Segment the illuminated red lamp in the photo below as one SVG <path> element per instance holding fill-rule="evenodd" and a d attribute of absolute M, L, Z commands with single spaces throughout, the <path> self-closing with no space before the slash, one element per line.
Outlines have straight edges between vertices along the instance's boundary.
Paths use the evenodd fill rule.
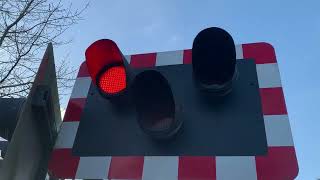
<path fill-rule="evenodd" d="M 88 70 L 93 82 L 96 84 L 98 88 L 101 93 L 107 96 L 113 96 L 118 95 L 125 91 L 127 84 L 127 74 L 125 66 L 125 61 L 121 52 L 115 42 L 111 40 L 107 39 L 102 39 L 95 42 L 88 47 L 85 53 Z"/>
<path fill-rule="evenodd" d="M 98 86 L 100 89 L 109 94 L 114 94 L 118 93 L 122 91 L 126 88 L 126 75 L 125 68 L 122 66 L 114 66 L 108 69 L 103 73 L 102 74 L 99 79 Z"/>

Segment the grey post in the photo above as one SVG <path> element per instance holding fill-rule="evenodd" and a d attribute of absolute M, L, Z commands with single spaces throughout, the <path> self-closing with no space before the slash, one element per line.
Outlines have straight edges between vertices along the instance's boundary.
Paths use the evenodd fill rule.
<path fill-rule="evenodd" d="M 60 125 L 61 121 L 60 108 L 58 95 L 57 84 L 52 44 L 50 43 L 47 48 L 30 92 L 21 110 L 16 127 L 10 142 L 0 170 L 0 179 L 3 180 L 41 180 L 45 179 L 47 171 L 48 162 L 57 134 L 57 129 Z"/>

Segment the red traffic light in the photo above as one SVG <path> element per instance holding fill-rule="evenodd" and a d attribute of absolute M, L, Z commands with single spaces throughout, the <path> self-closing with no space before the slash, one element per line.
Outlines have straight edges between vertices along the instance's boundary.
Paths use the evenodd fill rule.
<path fill-rule="evenodd" d="M 127 74 L 125 66 L 125 61 L 121 52 L 115 42 L 111 40 L 107 39 L 102 39 L 95 42 L 88 47 L 85 53 L 87 67 L 93 82 L 96 84 L 100 92 L 104 95 L 108 96 L 112 96 L 117 95 L 121 93 L 126 89 L 127 85 Z"/>

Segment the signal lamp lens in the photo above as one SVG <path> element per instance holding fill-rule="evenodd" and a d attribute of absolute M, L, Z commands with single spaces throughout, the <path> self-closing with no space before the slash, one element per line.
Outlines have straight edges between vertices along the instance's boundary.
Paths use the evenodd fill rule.
<path fill-rule="evenodd" d="M 156 139 L 167 139 L 171 137 L 177 133 L 180 128 L 182 123 L 182 119 L 176 117 L 177 115 L 174 98 L 172 92 L 171 88 L 166 78 L 156 71 L 152 70 L 147 70 L 137 75 L 133 83 L 133 99 L 136 105 L 137 117 L 138 122 L 143 131 L 152 137 Z"/>
<path fill-rule="evenodd" d="M 124 62 L 122 54 L 116 43 L 111 40 L 107 39 L 102 39 L 95 42 L 88 47 L 85 53 L 86 58 L 86 62 L 90 76 L 91 76 L 92 80 L 95 84 L 99 84 L 96 82 L 97 78 L 96 77 L 100 74 L 102 69 L 113 64 L 123 64 Z"/>
<path fill-rule="evenodd" d="M 111 95 L 113 95 L 122 92 L 126 87 L 126 72 L 124 67 L 122 66 L 114 66 L 109 68 L 104 72 L 103 72 L 99 78 L 98 83 L 99 88 L 105 93 Z"/>
<path fill-rule="evenodd" d="M 204 89 L 215 91 L 229 91 L 233 80 L 236 76 L 236 56 L 235 45 L 232 37 L 229 33 L 222 29 L 214 27 L 203 30 L 198 34 L 194 40 L 192 50 L 192 59 L 193 73 L 195 78 Z"/>

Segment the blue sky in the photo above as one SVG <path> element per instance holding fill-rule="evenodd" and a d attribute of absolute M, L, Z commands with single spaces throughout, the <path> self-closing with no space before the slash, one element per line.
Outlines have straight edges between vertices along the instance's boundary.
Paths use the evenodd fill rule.
<path fill-rule="evenodd" d="M 204 0 L 200 1 L 190 0 L 152 0 L 134 0 L 123 0 L 103 1 L 93 0 L 83 16 L 84 20 L 65 33 L 62 38 L 72 39 L 74 43 L 55 49 L 57 61 L 69 53 L 70 63 L 77 68 L 84 59 L 84 50 L 93 42 L 102 38 L 113 39 L 120 47 L 124 54 L 165 51 L 191 48 L 193 39 L 198 32 L 206 27 L 217 26 L 225 29 L 231 34 L 237 44 L 263 41 L 271 43 L 275 47 L 293 135 L 296 148 L 300 171 L 297 179 L 306 180 L 320 178 L 320 119 L 319 115 L 320 89 L 319 71 L 320 61 L 320 0 L 309 1 L 279 0 L 258 1 Z M 83 0 L 72 1 L 75 7 L 81 8 L 87 2 Z M 66 102 L 62 102 L 62 106 L 66 107 Z M 65 0 L 66 3 L 72 0 Z"/>

